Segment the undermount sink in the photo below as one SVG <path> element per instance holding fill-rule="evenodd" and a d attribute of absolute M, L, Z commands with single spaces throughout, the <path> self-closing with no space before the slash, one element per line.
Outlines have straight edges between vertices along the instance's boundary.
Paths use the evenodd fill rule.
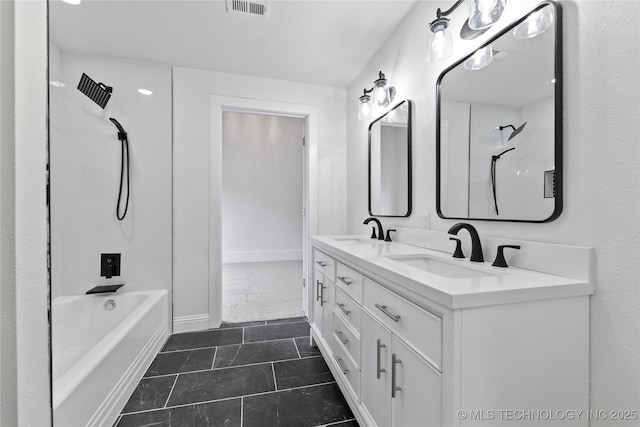
<path fill-rule="evenodd" d="M 391 256 L 385 257 L 390 260 L 437 275 L 448 278 L 471 278 L 497 276 L 496 274 L 475 269 L 464 266 L 446 262 L 424 255 L 416 255 L 414 256 Z"/>
<path fill-rule="evenodd" d="M 364 239 L 360 237 L 336 237 L 332 239 L 339 242 L 346 242 L 358 244 L 368 244 L 373 242 L 377 242 L 377 240 L 369 239 Z"/>

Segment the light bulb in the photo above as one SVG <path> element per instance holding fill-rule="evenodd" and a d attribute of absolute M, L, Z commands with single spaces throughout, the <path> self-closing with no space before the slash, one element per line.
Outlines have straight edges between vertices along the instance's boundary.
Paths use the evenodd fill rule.
<path fill-rule="evenodd" d="M 388 104 L 388 100 L 387 93 L 385 86 L 381 85 L 376 87 L 375 94 L 376 103 L 380 106 L 385 106 Z"/>
<path fill-rule="evenodd" d="M 468 22 L 468 26 L 474 30 L 481 30 L 489 27 L 495 23 L 501 16 L 504 10 L 506 0 L 473 0 L 470 2 L 471 12 Z"/>
<path fill-rule="evenodd" d="M 491 12 L 492 9 L 496 6 L 497 2 L 497 0 L 478 0 L 477 5 L 477 9 L 482 12 L 486 13 Z"/>
<path fill-rule="evenodd" d="M 491 45 L 479 49 L 468 59 L 462 64 L 464 69 L 476 71 L 486 67 L 493 61 L 493 53 Z"/>
<path fill-rule="evenodd" d="M 518 39 L 525 39 L 534 37 L 541 34 L 551 27 L 553 20 L 552 8 L 549 6 L 541 9 L 533 13 L 524 21 L 514 29 L 513 36 Z"/>

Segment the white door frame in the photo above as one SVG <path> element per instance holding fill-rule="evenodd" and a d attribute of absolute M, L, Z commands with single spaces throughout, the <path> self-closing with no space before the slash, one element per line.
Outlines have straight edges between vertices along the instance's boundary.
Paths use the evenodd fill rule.
<path fill-rule="evenodd" d="M 210 152 L 209 175 L 209 278 L 209 328 L 215 328 L 220 326 L 222 319 L 222 241 L 221 237 L 222 219 L 221 199 L 222 169 L 222 112 L 227 111 L 292 116 L 305 118 L 305 138 L 303 174 L 303 206 L 305 214 L 303 218 L 303 279 L 308 285 L 309 235 L 317 235 L 318 227 L 318 137 L 318 116 L 316 106 L 257 99 L 210 95 Z M 308 286 L 303 289 L 303 312 L 308 314 Z"/>

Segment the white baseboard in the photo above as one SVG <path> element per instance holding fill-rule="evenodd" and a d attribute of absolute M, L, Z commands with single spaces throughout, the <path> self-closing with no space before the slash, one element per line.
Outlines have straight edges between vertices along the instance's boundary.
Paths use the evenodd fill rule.
<path fill-rule="evenodd" d="M 198 314 L 200 315 L 182 316 L 178 317 L 174 317 L 173 322 L 173 333 L 177 333 L 190 332 L 209 329 L 209 314 Z"/>
<path fill-rule="evenodd" d="M 302 248 L 298 250 L 287 250 L 265 251 L 249 251 L 227 252 L 223 252 L 222 257 L 222 263 L 237 263 L 260 262 L 290 261 L 303 259 L 303 253 Z"/>

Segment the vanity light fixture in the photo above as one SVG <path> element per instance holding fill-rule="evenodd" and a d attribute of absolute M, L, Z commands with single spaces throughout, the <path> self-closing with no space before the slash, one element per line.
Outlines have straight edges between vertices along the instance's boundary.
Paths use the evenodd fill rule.
<path fill-rule="evenodd" d="M 374 81 L 374 99 L 377 106 L 384 107 L 388 106 L 392 101 L 395 95 L 395 87 L 387 87 L 387 80 L 384 74 L 380 70 L 378 79 Z"/>
<path fill-rule="evenodd" d="M 488 45 L 484 47 L 479 49 L 470 57 L 466 60 L 463 64 L 464 69 L 468 70 L 475 71 L 482 69 L 489 65 L 493 60 L 493 51 L 491 45 Z"/>
<path fill-rule="evenodd" d="M 549 28 L 550 28 L 553 23 L 554 15 L 551 7 L 544 7 L 543 8 L 533 13 L 524 21 L 514 29 L 513 36 L 517 39 L 526 39 L 535 37 L 545 32 Z"/>
<path fill-rule="evenodd" d="M 358 120 L 369 120 L 371 115 L 371 96 L 369 95 L 374 89 L 366 89 L 365 87 L 363 95 L 359 97 L 360 104 L 358 106 Z"/>
<path fill-rule="evenodd" d="M 498 21 L 504 10 L 506 0 L 472 0 L 471 4 L 471 14 L 468 20 L 468 24 L 471 29 L 480 30 L 488 28 Z"/>
<path fill-rule="evenodd" d="M 358 120 L 370 120 L 374 107 L 386 107 L 393 101 L 396 92 L 395 87 L 386 85 L 388 81 L 382 71 L 380 71 L 378 77 L 374 82 L 374 86 L 369 89 L 364 88 L 363 95 L 359 97 L 358 114 Z"/>
<path fill-rule="evenodd" d="M 467 40 L 473 39 L 484 32 L 500 18 L 504 10 L 506 0 L 471 0 L 471 15 L 465 22 L 460 33 L 461 38 Z M 429 39 L 428 44 L 429 48 L 427 60 L 430 62 L 436 62 L 445 60 L 451 57 L 453 53 L 453 42 L 451 36 L 447 30 L 450 21 L 447 17 L 461 5 L 465 0 L 458 0 L 454 5 L 447 10 L 443 11 L 438 7 L 437 12 L 436 19 L 429 24 Z"/>

